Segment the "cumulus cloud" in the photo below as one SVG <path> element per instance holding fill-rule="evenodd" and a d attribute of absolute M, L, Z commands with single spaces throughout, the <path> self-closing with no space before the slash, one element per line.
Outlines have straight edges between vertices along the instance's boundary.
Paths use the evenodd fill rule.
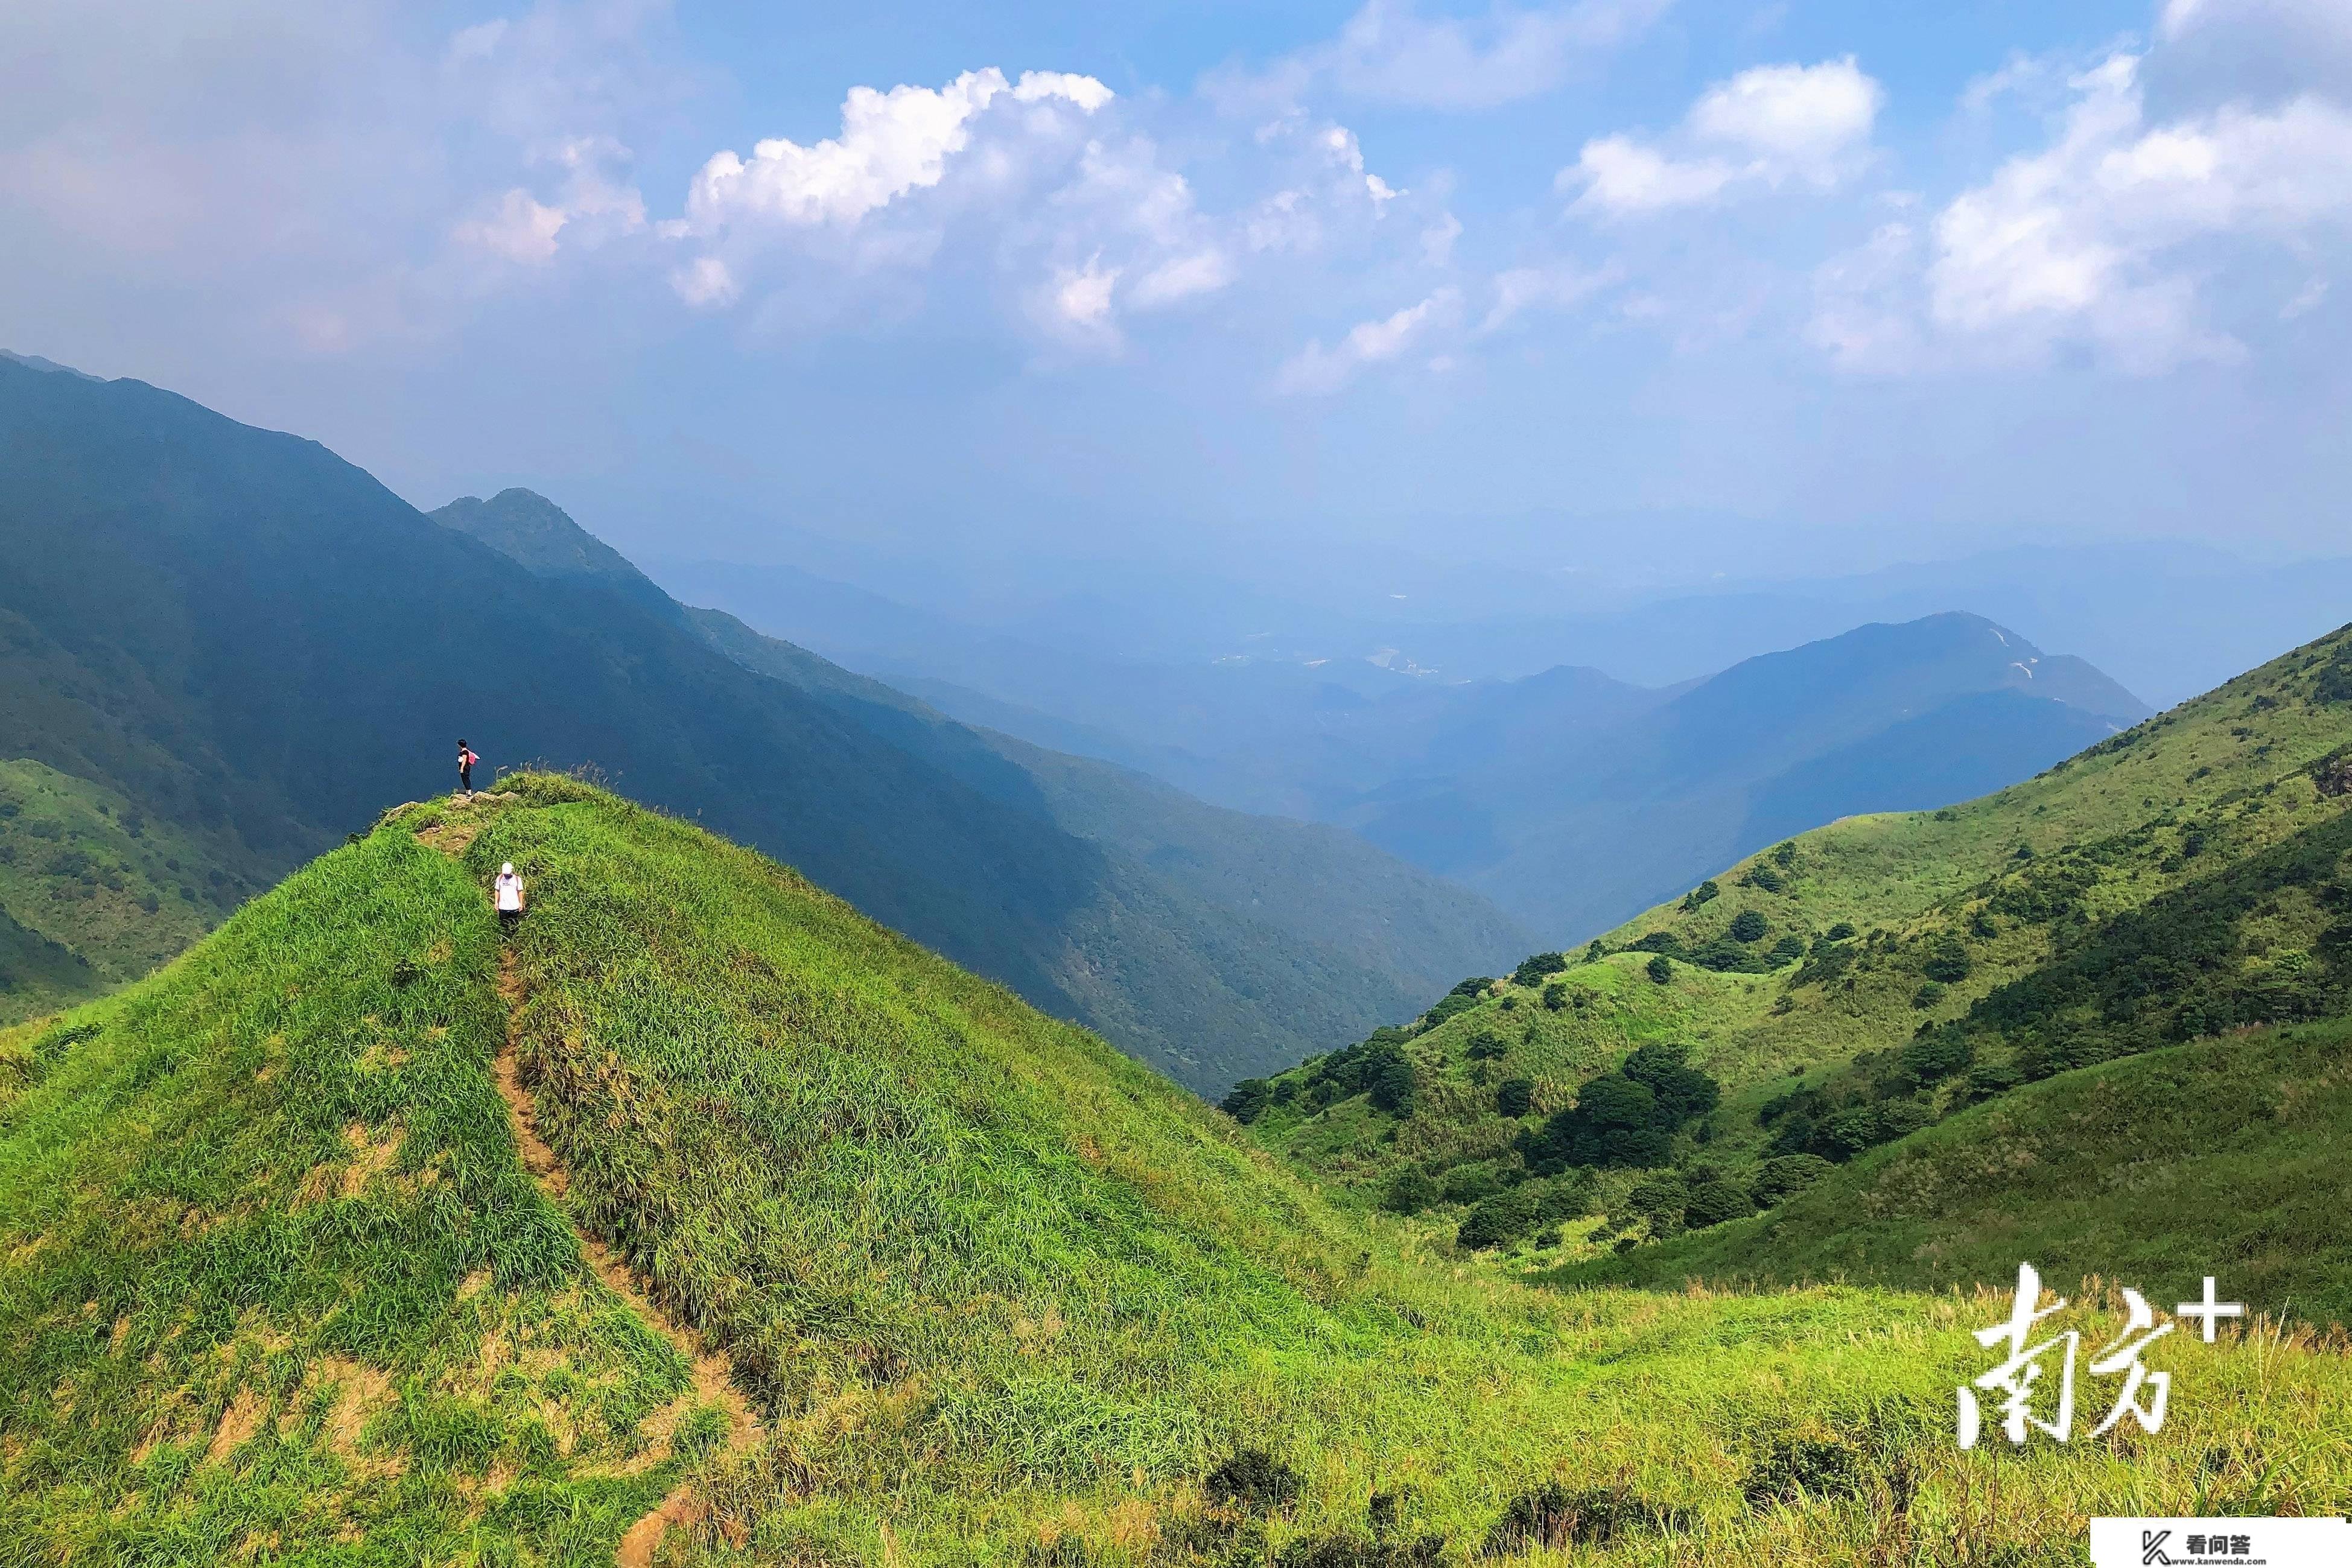
<path fill-rule="evenodd" d="M 1291 394 L 1326 394 L 1341 389 L 1365 368 L 1393 361 L 1454 323 L 1459 314 L 1460 294 L 1451 287 L 1440 289 L 1423 300 L 1385 318 L 1359 323 L 1328 350 L 1318 340 L 1311 341 L 1277 371 L 1276 391 Z"/>
<path fill-rule="evenodd" d="M 1327 87 L 1362 100 L 1449 110 L 1484 110 L 1550 91 L 1582 65 L 1641 35 L 1668 6 L 1670 0 L 1574 0 L 1570 4 L 1522 7 L 1498 5 L 1481 20 L 1424 16 L 1408 0 L 1369 0 L 1329 41 L 1289 56 L 1261 74 L 1222 78 L 1212 86 L 1222 96 L 1234 100 L 1297 102 Z"/>
<path fill-rule="evenodd" d="M 2156 124 L 2147 117 L 2138 57 L 2126 53 L 2074 79 L 2077 97 L 2053 144 L 2007 162 L 1988 182 L 1956 197 L 1937 219 L 1927 279 L 1932 320 L 1949 331 L 2005 340 L 2028 351 L 2069 337 L 2085 340 L 2135 368 L 2158 369 L 2183 359 L 2234 353 L 2237 346 L 2200 318 L 2190 245 L 2204 242 L 2297 244 L 2352 216 L 2352 114 L 2315 98 L 2298 98 L 2268 113 L 2233 106 Z"/>
<path fill-rule="evenodd" d="M 1779 187 L 1793 182 L 1824 189 L 1835 185 L 1862 164 L 1884 96 L 1882 87 L 1849 57 L 1808 67 L 1792 64 L 1754 68 L 1710 89 L 1696 102 L 1676 131 L 1659 145 L 1620 133 L 1587 141 L 1576 163 L 1559 172 L 1556 188 L 1575 194 L 1574 210 L 1601 217 L 1631 218 L 1713 203 L 1742 186 Z"/>
<path fill-rule="evenodd" d="M 782 137 L 758 142 L 749 161 L 730 150 L 714 154 L 693 179 L 686 207 L 690 231 L 709 234 L 737 222 L 765 219 L 795 225 L 850 225 L 910 192 L 939 185 L 951 159 L 971 145 L 974 120 L 1002 98 L 1018 104 L 1066 103 L 1089 115 L 1112 99 L 1111 90 L 1091 77 L 1032 70 L 1012 84 L 1000 69 L 966 72 L 939 89 L 902 85 L 883 92 L 863 85 L 851 89 L 843 107 L 841 135 L 806 147 Z"/>

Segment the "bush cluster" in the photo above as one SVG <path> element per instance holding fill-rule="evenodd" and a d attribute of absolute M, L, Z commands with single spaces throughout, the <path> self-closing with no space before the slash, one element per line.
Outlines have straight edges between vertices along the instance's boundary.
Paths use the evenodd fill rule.
<path fill-rule="evenodd" d="M 1538 1128 L 1521 1134 L 1517 1145 L 1532 1171 L 1550 1175 L 1570 1166 L 1654 1166 L 1667 1164 L 1673 1134 L 1716 1107 L 1720 1089 L 1711 1077 L 1688 1066 L 1682 1049 L 1651 1044 L 1633 1051 L 1617 1071 L 1591 1079 L 1580 1092 L 1575 1103 L 1553 1113 Z"/>

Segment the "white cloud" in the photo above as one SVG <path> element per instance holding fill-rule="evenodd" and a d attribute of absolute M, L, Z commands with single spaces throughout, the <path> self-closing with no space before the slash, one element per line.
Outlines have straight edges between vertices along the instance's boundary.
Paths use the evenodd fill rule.
<path fill-rule="evenodd" d="M 1636 216 L 1712 201 L 1740 174 L 1738 169 L 1717 159 L 1677 160 L 1623 136 L 1607 136 L 1586 142 L 1575 165 L 1561 172 L 1555 183 L 1558 189 L 1580 191 L 1575 208 L 1617 216 Z"/>
<path fill-rule="evenodd" d="M 730 150 L 715 154 L 694 178 L 688 200 L 688 220 L 696 232 L 707 234 L 745 220 L 767 219 L 795 225 L 851 225 L 909 192 L 939 185 L 952 157 L 971 145 L 974 120 L 1002 97 L 1032 106 L 1059 100 L 1091 115 L 1113 96 L 1094 78 L 1054 72 L 1027 72 L 1013 85 L 998 68 L 964 73 L 940 89 L 901 85 L 885 92 L 861 86 L 851 89 L 843 107 L 841 135 L 807 147 L 782 138 L 760 141 L 748 162 Z"/>
<path fill-rule="evenodd" d="M 1292 55 L 1259 76 L 1213 81 L 1212 90 L 1232 100 L 1298 102 L 1327 86 L 1360 99 L 1452 111 L 1486 109 L 1548 92 L 1584 64 L 1637 37 L 1667 9 L 1670 0 L 1587 0 L 1523 8 L 1498 4 L 1483 20 L 1423 16 L 1409 0 L 1369 0 L 1329 42 Z"/>
<path fill-rule="evenodd" d="M 1233 282 L 1235 275 L 1232 262 L 1222 250 L 1213 247 L 1178 256 L 1160 264 L 1139 278 L 1129 297 L 1138 308 L 1155 308 L 1221 290 Z"/>
<path fill-rule="evenodd" d="M 1937 220 L 1927 279 L 1932 319 L 1948 331 L 2005 340 L 2021 351 L 2035 351 L 2067 337 L 2085 340 L 2130 367 L 2152 371 L 2185 359 L 2231 355 L 2239 347 L 2200 319 L 2190 244 L 2221 241 L 2303 244 L 2317 228 L 2352 219 L 2352 114 L 2316 99 L 2300 98 L 2267 113 L 2233 106 L 2156 125 L 2147 120 L 2138 56 L 2118 55 L 2073 82 L 2077 97 L 2055 141 L 2044 150 L 2010 160 L 1987 183 L 1953 199 Z"/>
<path fill-rule="evenodd" d="M 506 18 L 498 18 L 461 29 L 452 36 L 449 49 L 449 57 L 453 63 L 488 58 L 495 53 L 509 25 Z"/>
<path fill-rule="evenodd" d="M 1054 307 L 1064 322 L 1081 329 L 1099 330 L 1110 327 L 1114 290 L 1121 269 L 1103 267 L 1098 254 L 1079 268 L 1058 270 L 1053 293 Z"/>
<path fill-rule="evenodd" d="M 1367 172 L 1360 141 L 1352 131 L 1337 124 L 1328 127 L 1320 134 L 1321 144 L 1333 161 L 1361 180 L 1364 191 L 1372 203 L 1376 214 L 1402 193 L 1391 187 L 1380 175 Z"/>
<path fill-rule="evenodd" d="M 1478 329 L 1481 334 L 1496 332 L 1529 310 L 1570 310 L 1619 281 L 1624 274 L 1614 263 L 1591 270 L 1570 266 L 1513 268 L 1494 277 L 1495 302 Z"/>
<path fill-rule="evenodd" d="M 740 295 L 740 287 L 724 262 L 716 256 L 699 256 L 674 270 L 671 276 L 672 287 L 685 303 L 695 308 L 721 307 L 733 303 Z"/>
<path fill-rule="evenodd" d="M 1768 177 L 1799 176 L 1824 185 L 1835 181 L 1843 160 L 1855 144 L 1867 141 L 1884 98 L 1883 89 L 1849 57 L 1811 67 L 1787 65 L 1755 68 L 1709 90 L 1693 108 L 1687 124 L 1693 137 L 1751 152 L 1767 165 Z"/>
<path fill-rule="evenodd" d="M 562 188 L 553 203 L 542 203 L 520 186 L 505 192 L 487 212 L 455 225 L 451 235 L 457 245 L 509 263 L 541 267 L 553 261 L 565 237 L 589 247 L 622 235 L 636 233 L 646 227 L 645 205 L 637 190 L 606 177 L 605 164 L 627 160 L 627 150 L 607 137 L 569 138 L 530 160 L 537 163 L 554 163 L 568 171 Z"/>
<path fill-rule="evenodd" d="M 559 234 L 567 220 L 562 210 L 539 203 L 523 189 L 509 189 L 488 214 L 459 223 L 452 232 L 457 242 L 508 261 L 527 265 L 544 265 L 555 259 Z"/>
<path fill-rule="evenodd" d="M 1578 193 L 1573 209 L 1602 217 L 1642 217 L 1681 207 L 1707 204 L 1745 185 L 1776 188 L 1794 181 L 1824 189 L 1837 184 L 1863 163 L 1885 92 L 1848 57 L 1809 67 L 1791 64 L 1754 68 L 1711 88 L 1696 102 L 1675 134 L 1661 147 L 1621 134 L 1590 140 L 1555 183 L 1562 191 Z"/>
<path fill-rule="evenodd" d="M 1334 347 L 1327 350 L 1318 340 L 1313 340 L 1279 370 L 1275 383 L 1277 392 L 1319 394 L 1339 391 L 1364 368 L 1392 361 L 1438 330 L 1452 325 L 1459 313 L 1460 295 L 1451 287 L 1440 289 L 1427 298 L 1388 317 L 1358 324 Z"/>

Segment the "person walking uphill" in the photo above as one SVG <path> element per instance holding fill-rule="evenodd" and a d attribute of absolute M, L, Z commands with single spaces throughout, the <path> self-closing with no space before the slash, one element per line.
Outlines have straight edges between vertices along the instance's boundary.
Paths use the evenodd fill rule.
<path fill-rule="evenodd" d="M 493 883 L 494 904 L 502 929 L 509 933 L 517 926 L 523 914 L 526 899 L 521 881 L 510 862 L 503 863 Z"/>
<path fill-rule="evenodd" d="M 458 741 L 457 761 L 460 779 L 460 793 L 469 796 L 474 792 L 471 780 L 473 768 L 479 760 L 478 757 L 469 749 L 466 741 L 462 738 Z"/>

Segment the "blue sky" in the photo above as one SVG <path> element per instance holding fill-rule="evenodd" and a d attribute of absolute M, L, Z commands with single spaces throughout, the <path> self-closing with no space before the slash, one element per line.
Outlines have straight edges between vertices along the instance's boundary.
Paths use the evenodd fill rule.
<path fill-rule="evenodd" d="M 1575 0 L 1568 5 L 667 5 L 635 0 L 531 6 L 29 0 L 0 20 L 0 345 L 175 387 L 236 415 L 321 438 L 420 503 L 529 483 L 634 551 L 1044 573 L 1181 566 L 1270 581 L 1405 580 L 1431 561 L 1534 579 L 1581 560 L 1681 579 L 1934 557 L 2019 539 L 2181 537 L 2271 551 L 2340 549 L 2352 385 L 2342 271 L 2352 210 L 2352 10 L 2337 0 L 2180 0 L 2063 5 Z"/>

